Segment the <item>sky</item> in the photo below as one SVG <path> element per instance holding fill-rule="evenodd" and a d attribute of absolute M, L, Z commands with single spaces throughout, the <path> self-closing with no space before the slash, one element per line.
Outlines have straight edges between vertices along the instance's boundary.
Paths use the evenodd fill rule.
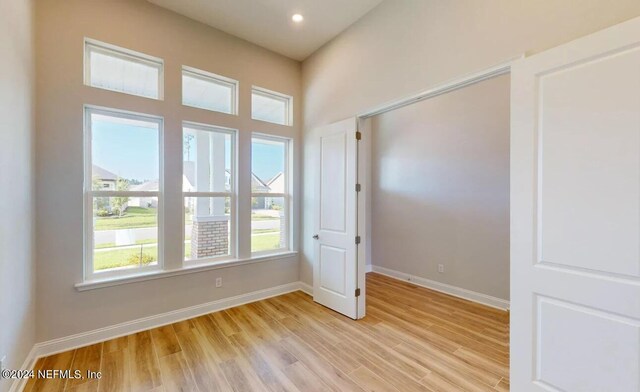
<path fill-rule="evenodd" d="M 92 163 L 101 167 L 125 179 L 142 181 L 159 179 L 159 170 L 158 130 L 155 123 L 129 123 L 125 120 L 114 122 L 99 116 L 94 116 L 92 122 Z M 252 145 L 252 171 L 265 182 L 284 169 L 284 143 L 278 143 L 255 141 Z M 195 143 L 191 143 L 189 154 L 190 160 L 195 160 Z M 227 166 L 230 166 L 230 143 L 228 139 L 226 144 L 227 158 Z M 186 160 L 187 152 L 187 147 L 182 147 Z"/>
<path fill-rule="evenodd" d="M 92 122 L 92 163 L 105 169 L 125 179 L 141 181 L 159 179 L 159 149 L 158 130 L 141 126 L 117 123 L 94 118 Z"/>

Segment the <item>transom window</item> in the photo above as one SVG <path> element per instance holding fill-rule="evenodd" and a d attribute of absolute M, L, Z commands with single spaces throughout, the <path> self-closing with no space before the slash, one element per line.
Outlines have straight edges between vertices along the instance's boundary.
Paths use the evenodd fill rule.
<path fill-rule="evenodd" d="M 264 121 L 284 125 L 292 125 L 292 97 L 279 93 L 254 86 L 252 90 L 252 119 Z"/>
<path fill-rule="evenodd" d="M 232 79 L 204 71 L 189 67 L 183 66 L 182 73 L 182 101 L 183 105 L 225 113 L 230 114 L 237 114 L 237 92 L 238 82 Z"/>
<path fill-rule="evenodd" d="M 286 139 L 263 135 L 255 135 L 252 139 L 252 166 L 251 187 L 252 195 L 251 202 L 252 206 L 251 217 L 251 252 L 260 254 L 283 251 L 289 249 L 289 211 L 290 207 L 289 172 L 288 174 L 290 141 Z"/>
<path fill-rule="evenodd" d="M 201 124 L 183 123 L 183 176 L 184 218 L 184 260 L 192 262 L 232 257 L 235 253 L 235 167 L 235 131 Z"/>
<path fill-rule="evenodd" d="M 163 60 L 158 58 L 90 39 L 85 39 L 85 85 L 154 99 L 163 99 Z"/>
<path fill-rule="evenodd" d="M 84 181 L 85 201 L 85 275 L 87 279 L 158 269 L 162 266 L 162 178 L 160 165 L 162 153 L 162 118 L 91 107 L 85 107 L 85 177 Z"/>

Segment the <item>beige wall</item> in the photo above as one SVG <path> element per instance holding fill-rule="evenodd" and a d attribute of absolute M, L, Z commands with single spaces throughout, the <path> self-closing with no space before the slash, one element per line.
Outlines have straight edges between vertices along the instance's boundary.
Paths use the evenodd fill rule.
<path fill-rule="evenodd" d="M 372 119 L 372 178 L 371 185 L 372 211 L 372 261 L 374 265 L 433 280 L 504 299 L 509 299 L 509 87 L 509 76 L 505 75 L 377 116 Z M 438 273 L 437 264 L 443 264 L 445 273 Z"/>
<path fill-rule="evenodd" d="M 43 341 L 198 304 L 298 280 L 298 261 L 296 257 L 82 292 L 75 291 L 74 285 L 83 279 L 82 181 L 83 177 L 83 104 L 89 104 L 164 116 L 165 170 L 165 265 L 177 267 L 181 259 L 182 224 L 181 175 L 182 146 L 181 121 L 187 120 L 239 129 L 239 157 L 238 176 L 239 186 L 250 190 L 250 131 L 258 131 L 292 137 L 298 137 L 300 127 L 301 71 L 298 63 L 141 0 L 129 1 L 40 0 L 37 4 L 37 138 L 36 144 L 37 216 L 37 316 L 37 341 Z M 83 37 L 89 37 L 165 59 L 165 100 L 157 101 L 83 86 Z M 240 81 L 239 116 L 231 116 L 182 106 L 180 66 L 184 64 L 233 78 Z M 250 91 L 252 84 L 294 96 L 294 127 L 271 125 L 250 120 Z M 248 239 L 250 231 L 249 214 L 250 196 L 245 193 L 239 199 L 239 220 L 240 239 Z M 249 243 L 245 241 L 240 244 L 239 257 L 249 257 Z M 214 289 L 215 277 L 223 277 L 225 287 Z M 294 150 L 294 181 L 298 175 L 299 160 Z M 296 213 L 292 223 L 298 224 Z"/>
<path fill-rule="evenodd" d="M 33 155 L 32 151 L 34 131 L 33 111 L 34 105 L 34 81 L 33 8 L 32 1 L 0 1 L 0 51 L 2 58 L 0 62 L 0 357 L 6 356 L 8 369 L 19 369 L 35 341 L 35 266 L 33 254 L 34 212 Z M 12 380 L 0 380 L 0 391 L 8 390 Z"/>
<path fill-rule="evenodd" d="M 312 282 L 312 243 L 309 239 L 313 234 L 312 197 L 314 193 L 312 160 L 314 148 L 312 131 L 315 127 L 345 118 L 392 100 L 406 96 L 467 73 L 477 71 L 523 53 L 539 52 L 639 15 L 640 2 L 636 0 L 583 0 L 569 1 L 547 0 L 450 0 L 387 0 L 303 62 L 304 116 L 304 154 L 303 254 L 301 258 L 301 279 L 308 283 Z"/>

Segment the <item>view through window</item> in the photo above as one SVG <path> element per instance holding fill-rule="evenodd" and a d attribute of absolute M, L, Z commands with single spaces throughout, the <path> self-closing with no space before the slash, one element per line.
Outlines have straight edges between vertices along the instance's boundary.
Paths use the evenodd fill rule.
<path fill-rule="evenodd" d="M 90 204 L 87 213 L 89 217 L 91 252 L 89 269 L 94 272 L 115 272 L 132 269 L 159 266 L 159 221 L 160 187 L 159 165 L 160 149 L 159 139 L 160 133 L 160 120 L 139 116 L 101 110 L 87 109 L 88 130 L 91 144 L 90 155 L 90 178 L 87 178 L 85 187 Z"/>
<path fill-rule="evenodd" d="M 235 238 L 232 234 L 235 230 L 234 159 L 234 132 L 214 127 L 191 124 L 185 124 L 183 128 L 183 184 L 184 206 L 184 260 L 198 260 L 229 256 L 233 254 Z"/>
<path fill-rule="evenodd" d="M 289 248 L 288 237 L 288 208 L 289 204 L 288 193 L 288 140 L 279 138 L 264 136 L 257 136 L 252 138 L 252 170 L 251 183 L 252 197 L 251 202 L 252 206 L 251 221 L 251 249 L 253 253 L 271 252 Z"/>

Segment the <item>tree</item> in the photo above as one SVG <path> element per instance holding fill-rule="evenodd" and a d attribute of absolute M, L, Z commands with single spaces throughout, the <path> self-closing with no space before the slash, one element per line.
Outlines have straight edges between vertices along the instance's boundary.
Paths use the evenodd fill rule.
<path fill-rule="evenodd" d="M 113 197 L 111 200 L 111 205 L 114 210 L 118 215 L 120 217 L 122 217 L 127 206 L 128 200 L 129 202 L 129 197 L 124 197 L 120 196 L 118 197 Z M 118 178 L 116 185 L 116 191 L 127 191 L 129 188 L 129 181 L 122 178 Z"/>
<path fill-rule="evenodd" d="M 108 198 L 96 197 L 94 200 L 94 210 L 99 214 L 101 213 L 106 215 L 107 211 L 106 210 L 108 202 Z M 98 176 L 92 176 L 92 190 L 96 191 L 97 190 L 102 190 L 102 182 Z"/>
<path fill-rule="evenodd" d="M 186 161 L 190 161 L 191 143 L 195 137 L 194 135 L 190 134 L 185 134 L 184 139 L 184 147 L 185 151 Z"/>

